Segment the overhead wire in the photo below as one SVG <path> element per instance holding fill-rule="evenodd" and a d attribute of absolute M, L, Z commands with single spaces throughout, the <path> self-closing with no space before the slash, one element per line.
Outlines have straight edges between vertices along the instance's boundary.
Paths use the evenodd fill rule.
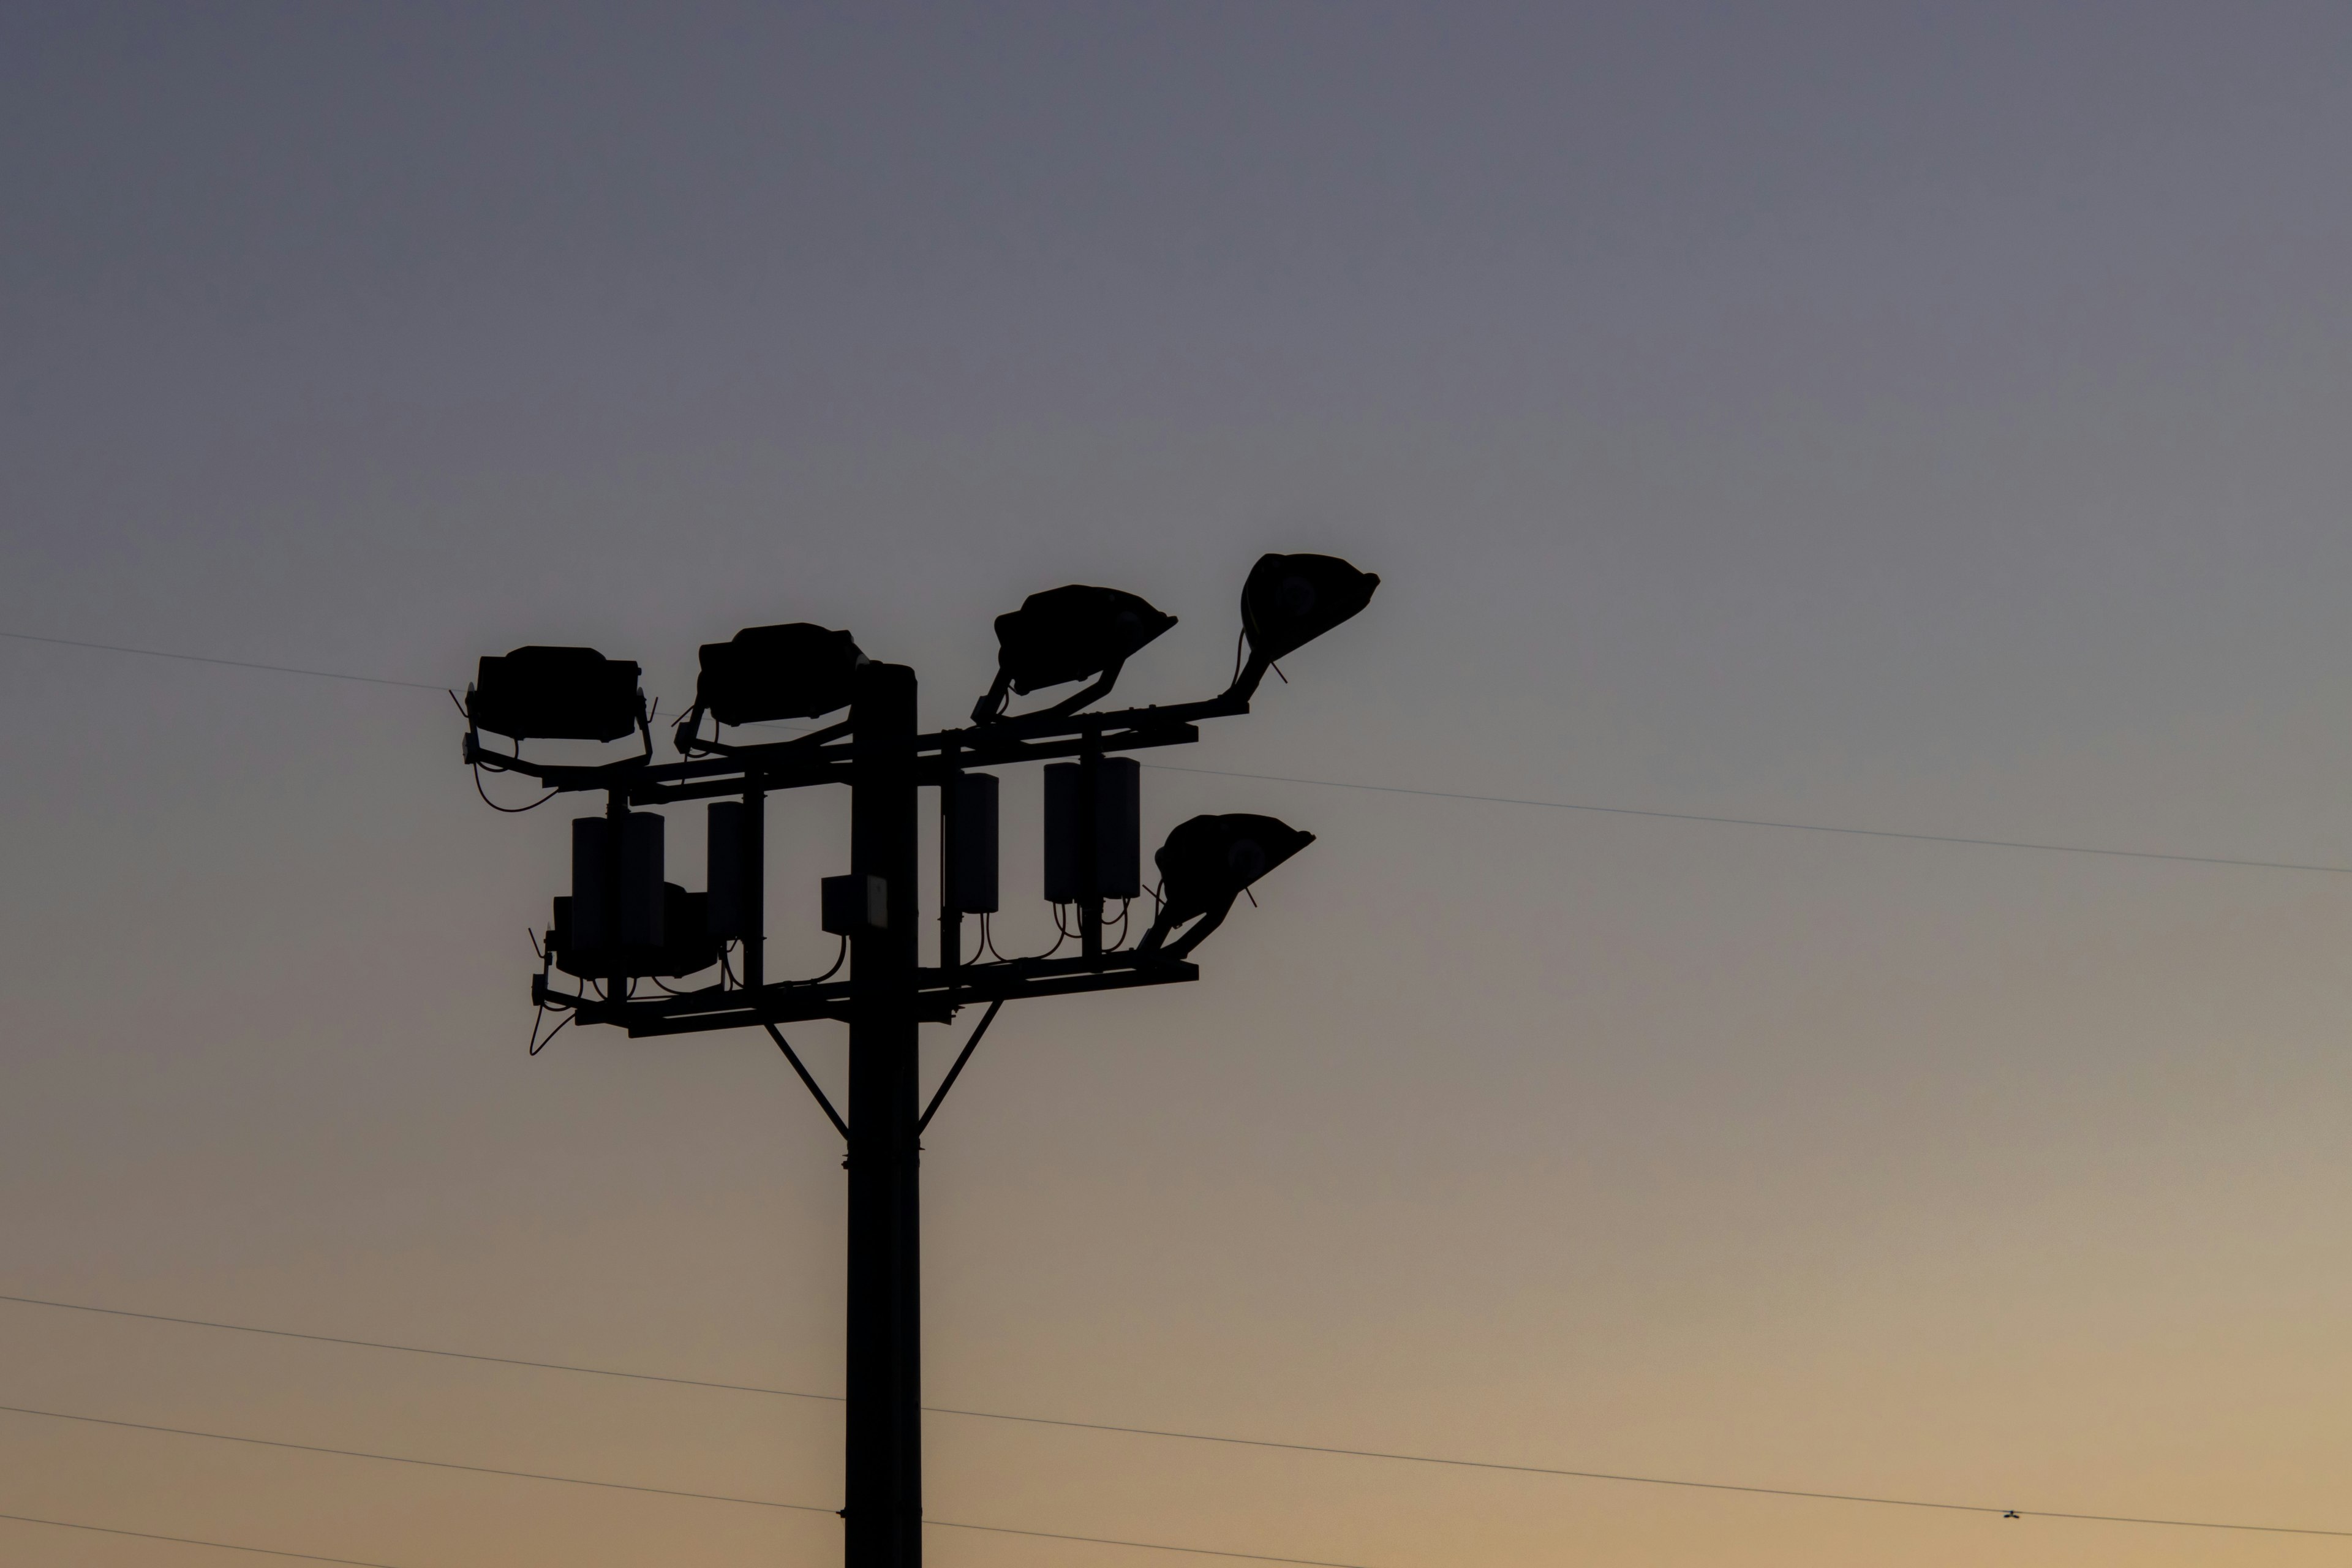
<path fill-rule="evenodd" d="M 1242 1447 L 1491 1471 L 1888 1507 L 1979 1514 L 2003 1518 L 2052 1520 L 2352 1539 L 2351 1530 L 2133 1516 L 1916 1499 L 1657 1477 L 1297 1443 L 925 1405 L 929 1413 Z"/>
<path fill-rule="evenodd" d="M 447 690 L 444 684 L 409 680 L 230 658 L 4 630 L 0 630 L 0 638 L 201 664 L 383 686 L 436 691 Z"/>
<path fill-rule="evenodd" d="M 1365 1564 L 1194 1547 L 940 1520 L 924 1520 L 926 1527 L 1020 1536 L 1030 1538 L 1108 1545 L 1155 1552 L 1297 1565 L 1301 1568 L 1369 1568 Z M 383 1563 L 274 1549 L 12 1513 L 0 1513 L 1 1521 L 300 1561 L 341 1565 L 344 1568 L 395 1568 Z"/>
<path fill-rule="evenodd" d="M 1322 1445 L 988 1411 L 963 1407 L 926 1405 L 928 1414 L 1199 1443 L 1487 1471 L 1919 1510 L 2158 1527 L 2352 1539 L 2352 1530 L 2137 1516 L 1921 1499 L 1704 1480 Z M 844 1403 L 841 1395 L 357 1339 L 1 1293 L 0 1302 L 338 1345 L 532 1369 L 827 1403 Z"/>
<path fill-rule="evenodd" d="M 1999 848 L 2231 868 L 2352 875 L 2352 866 L 2323 862 L 2255 858 L 2061 843 L 2043 840 L 2019 840 L 1680 811 L 1387 784 L 1154 763 L 1143 764 L 1158 771 L 1298 785 L 1541 809 L 1641 817 L 1660 820 L 1838 835 L 1975 847 Z M 933 1413 L 1205 1442 L 1536 1474 L 1891 1506 L 2012 1514 L 2017 1511 L 1987 1505 L 1952 1503 L 1637 1476 L 1373 1451 L 1010 1415 L 1000 1413 L 932 1407 Z M 0 1296 L 3 1300 L 214 1328 L 385 1350 L 576 1373 L 792 1397 L 833 1400 L 838 1396 L 715 1382 L 445 1351 L 151 1314 L 11 1296 Z M 242 669 L 422 690 L 446 690 L 433 683 L 54 637 L 0 629 L 0 638 Z M 2087 1521 L 2351 1538 L 2352 1531 L 2344 1531 L 2036 1510 L 2030 1516 Z M 535 809 L 558 791 L 525 806 L 503 806 L 488 799 L 477 767 L 473 770 L 477 790 L 494 809 L 512 813 Z M 982 928 L 982 950 L 997 954 L 990 927 L 984 916 Z M 1058 951 L 1070 934 L 1055 910 L 1059 940 L 1048 952 Z M 1154 1548 L 1148 1542 L 1104 1542 L 1110 1544 L 1192 1552 L 1192 1548 Z M 1093 1538 L 1053 1536 L 1041 1532 L 1007 1530 L 1008 1533 L 1041 1535 L 1048 1539 L 1088 1540 Z M 951 1525 L 933 1521 L 948 1528 L 993 1529 L 998 1527 Z M 1267 1561 L 1301 1562 L 1305 1559 L 1264 1558 Z M 356 1455 L 361 1458 L 398 1458 L 391 1456 Z M 1246 1553 L 1205 1553 L 1247 1557 Z M 315 1558 L 319 1561 L 345 1562 L 352 1560 Z M 719 1499 L 733 1501 L 753 1501 L 758 1500 Z M 571 1478 L 530 1478 L 563 1480 Z"/>
<path fill-rule="evenodd" d="M 658 1487 L 380 1453 L 0 1404 L 0 1413 L 326 1456 L 669 1498 L 840 1517 L 841 1510 L 819 1505 Z M 1324 1560 L 1034 1530 L 1027 1528 L 929 1519 L 924 1522 L 937 1528 L 1109 1545 L 1163 1552 L 1298 1565 L 1302 1568 L 1362 1568 L 1366 1565 Z M 187 1540 L 186 1544 L 222 1545 L 228 1549 L 369 1568 L 390 1568 L 385 1564 Z M 84 1528 L 127 1535 L 138 1532 L 63 1523 L 63 1528 Z M 25 1522 L 58 1524 L 63 1521 L 26 1519 Z"/>
<path fill-rule="evenodd" d="M 395 1568 L 384 1563 L 229 1542 L 0 1511 L 0 1521 L 42 1526 L 160 1542 L 188 1545 L 288 1560 L 341 1565 L 345 1568 Z"/>
<path fill-rule="evenodd" d="M 1142 764 L 1154 770 L 1485 804 L 1651 818 L 1662 820 L 1841 835 L 1964 847 L 1987 847 L 2247 868 L 2352 875 L 2352 865 L 2150 850 L 1868 827 L 1486 794 L 1154 763 Z M 423 690 L 447 691 L 446 685 L 2 630 L 0 638 L 238 668 Z M 498 807 L 509 812 L 535 807 Z"/>
<path fill-rule="evenodd" d="M 821 1505 L 693 1491 L 383 1454 L 2 1405 L 1 1412 L 173 1436 L 228 1442 L 336 1457 L 697 1500 L 837 1516 L 842 1510 Z M 1189 1555 L 1300 1565 L 1304 1568 L 1361 1568 L 1365 1565 L 1272 1554 L 1091 1536 L 1007 1526 L 936 1520 L 924 1521 L 936 1528 L 1108 1545 Z M 386 1564 L 229 1545 L 228 1549 L 367 1568 L 390 1568 Z M 213 1545 L 220 1543 L 184 1541 L 187 1544 Z M 127 1531 L 104 1531 L 108 1533 L 137 1534 Z M 68 1528 L 104 1529 L 100 1527 L 65 1525 Z M 37 1523 L 57 1523 L 47 1520 L 26 1520 Z"/>
<path fill-rule="evenodd" d="M 218 1441 L 327 1456 L 573 1486 L 796 1511 L 836 1513 L 837 1510 L 814 1505 L 604 1480 L 359 1450 L 0 1404 L 0 1413 L 150 1433 Z"/>
<path fill-rule="evenodd" d="M 1496 805 L 1652 818 L 1683 822 L 1767 828 L 1950 845 L 2060 853 L 2239 868 L 2352 875 L 2352 865 L 2240 858 L 1984 837 L 1706 814 L 1432 789 L 1149 763 L 1140 765 L 1160 771 Z"/>
<path fill-rule="evenodd" d="M 1168 1553 L 1296 1565 L 1299 1568 L 1368 1568 L 1367 1564 L 1076 1534 L 969 1522 L 925 1519 L 925 1527 L 1107 1545 Z M 195 1546 L 281 1559 L 341 1565 L 344 1568 L 395 1568 L 384 1563 L 257 1546 L 12 1513 L 0 1513 L 0 1521 L 155 1542 Z"/>
<path fill-rule="evenodd" d="M 173 1315 L 12 1294 L 0 1294 L 0 1302 L 166 1324 L 460 1361 L 719 1391 L 839 1403 L 843 1396 L 772 1387 L 446 1349 Z"/>
<path fill-rule="evenodd" d="M 926 1519 L 922 1522 L 928 1527 L 1020 1536 L 1028 1538 L 1106 1545 L 1148 1551 L 1262 1563 L 1298 1565 L 1302 1568 L 1368 1568 L 1365 1564 L 1335 1561 L 1144 1542 L 1138 1541 Z"/>

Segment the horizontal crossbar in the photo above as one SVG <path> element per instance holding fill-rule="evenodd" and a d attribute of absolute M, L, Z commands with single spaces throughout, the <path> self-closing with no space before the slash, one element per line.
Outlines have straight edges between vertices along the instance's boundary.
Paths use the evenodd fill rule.
<path fill-rule="evenodd" d="M 831 1018 L 846 1020 L 856 996 L 856 982 L 781 984 L 752 990 L 716 987 L 680 994 L 609 1002 L 591 996 L 571 998 L 549 990 L 534 977 L 533 1003 L 569 1006 L 579 1024 L 605 1024 L 625 1027 L 634 1038 Z M 1103 954 L 1100 959 L 1027 959 L 959 967 L 951 973 L 935 968 L 918 970 L 911 1000 L 916 1016 L 924 1022 L 947 1022 L 962 1005 L 1192 982 L 1200 978 L 1198 965 L 1124 951 Z"/>

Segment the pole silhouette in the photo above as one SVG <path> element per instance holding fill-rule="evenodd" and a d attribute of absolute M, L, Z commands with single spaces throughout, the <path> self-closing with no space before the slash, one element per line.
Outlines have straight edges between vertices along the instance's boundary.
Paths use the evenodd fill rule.
<path fill-rule="evenodd" d="M 900 665 L 872 664 L 859 669 L 853 689 L 852 873 L 884 884 L 885 924 L 851 936 L 850 1058 L 845 1552 L 846 1568 L 912 1568 L 920 1562 L 920 1346 L 918 1020 L 916 1012 L 918 828 L 915 671 Z"/>
<path fill-rule="evenodd" d="M 866 658 L 847 633 L 800 623 L 750 628 L 703 648 L 695 702 L 672 732 L 681 761 L 658 764 L 639 665 L 586 648 L 529 647 L 484 659 L 465 700 L 467 764 L 538 780 L 551 793 L 603 793 L 601 816 L 574 820 L 572 894 L 556 899 L 530 999 L 579 1023 L 619 1026 L 633 1038 L 750 1027 L 769 1033 L 846 1145 L 847 1213 L 844 1553 L 847 1568 L 919 1568 L 922 1553 L 919 1139 L 1006 1001 L 1197 981 L 1189 953 L 1223 921 L 1241 892 L 1313 838 L 1264 816 L 1197 816 L 1178 826 L 1155 856 L 1162 888 L 1146 889 L 1139 874 L 1138 768 L 1123 752 L 1196 742 L 1198 721 L 1244 714 L 1271 663 L 1362 610 L 1379 580 L 1328 555 L 1265 555 L 1251 572 L 1241 599 L 1249 656 L 1220 695 L 1191 703 L 1089 712 L 1130 657 L 1176 623 L 1132 594 L 1080 584 L 1045 591 L 996 621 L 1000 668 L 967 728 L 919 733 L 915 670 Z M 850 873 L 822 884 L 823 928 L 841 936 L 849 973 L 772 982 L 765 970 L 764 813 L 772 792 L 831 784 L 851 789 Z M 1060 759 L 1047 775 L 1046 898 L 1069 908 L 1077 953 L 1017 958 L 965 951 L 965 916 L 986 922 L 998 907 L 997 778 L 985 768 Z M 849 1114 L 837 1110 L 778 1026 L 824 1017 L 848 1024 Z M 665 807 L 709 802 L 707 890 L 692 893 L 664 876 Z M 937 966 L 921 965 L 919 808 L 924 787 L 940 791 L 942 873 Z M 919 1031 L 979 1004 L 987 1010 L 926 1107 L 919 1078 Z M 593 764 L 541 763 L 522 756 L 527 739 L 619 742 L 635 737 L 643 752 Z M 728 742 L 725 727 L 823 719 L 847 708 L 848 717 L 788 741 Z M 1107 950 L 1105 904 L 1119 900 L 1118 942 L 1129 943 L 1128 901 L 1149 890 L 1156 912 L 1139 941 Z M 1006 711 L 1013 695 L 1084 680 L 1077 693 L 1020 715 Z M 484 732 L 511 739 L 512 751 L 484 746 Z"/>

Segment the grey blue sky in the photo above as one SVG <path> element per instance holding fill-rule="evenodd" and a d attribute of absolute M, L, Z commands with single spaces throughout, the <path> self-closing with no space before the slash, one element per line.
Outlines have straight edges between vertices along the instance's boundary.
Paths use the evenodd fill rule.
<path fill-rule="evenodd" d="M 518 643 L 584 641 L 640 660 L 670 710 L 690 692 L 694 647 L 751 623 L 818 620 L 920 670 L 926 719 L 955 721 L 989 678 L 992 616 L 1058 582 L 1109 583 L 1181 616 L 1122 689 L 1171 700 L 1224 676 L 1241 576 L 1261 550 L 1332 550 L 1383 575 L 1380 598 L 1179 763 L 1211 769 L 1726 816 L 2352 866 L 2352 13 L 2340 5 L 137 5 L 0 7 L 0 630 L 444 684 Z M 927 1141 L 929 1393 L 962 1407 L 1807 1489 L 2349 1530 L 2352 879 L 1707 826 L 1150 771 L 1147 837 L 1199 810 L 1268 810 L 1319 835 L 1203 948 L 1202 985 L 1008 1011 Z M 565 809 L 498 818 L 474 798 L 439 695 L 0 640 L 1 1293 L 825 1392 L 839 1383 L 841 1178 L 832 1136 L 757 1038 L 655 1045 L 576 1030 L 527 1060 L 529 945 L 565 874 Z M 1370 1564 L 2293 1564 L 2334 1561 L 2342 1542 L 1897 1510 L 1199 1447 L 940 1417 L 929 1434 L 933 1517 Z M 0 1303 L 0 1404 L 832 1507 L 839 1487 L 836 1407 L 250 1340 Z M 426 1568 L 821 1563 L 838 1551 L 830 1518 L 393 1467 L 0 1414 L 0 1510 Z M 824 966 L 814 884 L 843 865 L 844 801 L 811 799 L 773 829 L 781 966 Z M 193 1561 L 191 1550 L 0 1522 L 0 1558 L 125 1568 Z M 1147 1553 L 939 1531 L 941 1568 L 1111 1568 Z M 1034 778 L 1007 781 L 1008 938 L 1042 946 Z M 813 1062 L 840 1082 L 838 1035 L 809 1028 Z"/>

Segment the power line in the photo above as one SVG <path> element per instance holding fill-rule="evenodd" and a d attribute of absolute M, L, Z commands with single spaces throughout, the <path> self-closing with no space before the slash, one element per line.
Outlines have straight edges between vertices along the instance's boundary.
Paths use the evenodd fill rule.
<path fill-rule="evenodd" d="M 1559 1478 L 1609 1481 L 1786 1498 L 1971 1513 L 2006 1518 L 2030 1518 L 2352 1539 L 2352 1531 L 2125 1516 L 1887 1497 L 1665 1478 L 1355 1448 L 926 1406 L 931 1413 L 1242 1447 Z"/>
<path fill-rule="evenodd" d="M 11 1513 L 0 1513 L 0 1521 L 111 1535 L 153 1542 L 192 1545 L 219 1550 L 313 1563 L 342 1565 L 346 1568 L 394 1568 L 385 1563 L 185 1537 Z"/>
<path fill-rule="evenodd" d="M 929 1527 L 1114 1546 L 1164 1552 L 1297 1565 L 1300 1568 L 1368 1568 L 1363 1564 L 1246 1552 L 953 1521 L 931 1520 L 924 1521 Z M 394 1568 L 385 1563 L 227 1542 L 10 1513 L 0 1513 L 1 1521 L 300 1561 L 340 1565 L 343 1568 Z"/>
<path fill-rule="evenodd" d="M 929 1527 L 1013 1535 L 1202 1556 L 1297 1565 L 1306 1568 L 1366 1568 L 1363 1564 L 1192 1547 L 944 1521 L 925 1521 Z M 381 1563 L 272 1549 L 10 1513 L 0 1513 L 1 1521 L 294 1560 L 341 1565 L 344 1568 L 394 1568 Z"/>
<path fill-rule="evenodd" d="M 660 1496 L 839 1516 L 841 1510 L 820 1506 L 651 1487 L 368 1452 L 2 1405 L 0 1412 L 150 1433 L 220 1441 L 331 1456 Z M 1163 1552 L 1296 1565 L 1301 1568 L 1367 1568 L 1364 1564 L 1043 1531 L 940 1520 L 925 1521 L 938 1528 L 1108 1545 Z M 156 1535 L 146 1538 L 368 1568 L 390 1568 L 385 1564 Z M 26 1517 L 21 1521 L 129 1535 L 142 1533 Z"/>
<path fill-rule="evenodd" d="M 1107 1545 L 1157 1552 L 1284 1564 L 1302 1565 L 1306 1568 L 1367 1568 L 1364 1564 L 1160 1543 L 940 1521 L 925 1520 L 925 1524 L 932 1527 L 1020 1536 L 1040 1539 Z"/>
<path fill-rule="evenodd" d="M 2167 852 L 1885 829 L 1520 797 L 1145 763 L 1156 770 L 1420 797 L 1695 823 L 1850 836 L 1966 847 L 1990 847 L 2223 867 L 2352 875 L 2352 866 Z M 249 661 L 1 630 L 1 638 L 239 668 L 430 691 L 448 689 L 430 683 Z"/>
<path fill-rule="evenodd" d="M 835 1514 L 835 1509 L 772 1500 L 638 1485 L 384 1454 L 150 1424 L 0 1404 L 0 1412 L 55 1420 L 336 1457 L 629 1492 L 797 1511 Z"/>
<path fill-rule="evenodd" d="M 1924 833 L 1692 813 L 1339 781 L 1148 763 L 1141 765 L 1157 770 L 1396 795 L 1696 823 L 1771 828 L 1970 847 L 1994 847 L 2252 868 L 2352 874 L 2352 866 L 2309 862 L 2293 862 Z"/>
<path fill-rule="evenodd" d="M 446 688 L 428 683 L 259 662 L 0 630 L 0 637 L 13 640 L 268 672 L 439 692 Z"/>
<path fill-rule="evenodd" d="M 13 1295 L 0 1294 L 1 1302 L 331 1344 L 527 1368 L 722 1391 L 840 1403 L 842 1396 L 751 1385 L 379 1342 L 183 1317 Z"/>
<path fill-rule="evenodd" d="M 2042 1510 L 1698 1480 L 1283 1441 L 950 1407 L 925 1406 L 929 1414 L 1210 1444 L 1509 1473 L 1891 1507 L 2108 1523 L 2352 1539 L 2352 1531 Z M 3 1302 L 353 1347 L 715 1390 L 836 1403 L 841 1396 L 771 1387 L 458 1352 L 145 1312 L 0 1293 Z M 574 1480 L 571 1478 L 533 1477 L 541 1479 Z"/>

